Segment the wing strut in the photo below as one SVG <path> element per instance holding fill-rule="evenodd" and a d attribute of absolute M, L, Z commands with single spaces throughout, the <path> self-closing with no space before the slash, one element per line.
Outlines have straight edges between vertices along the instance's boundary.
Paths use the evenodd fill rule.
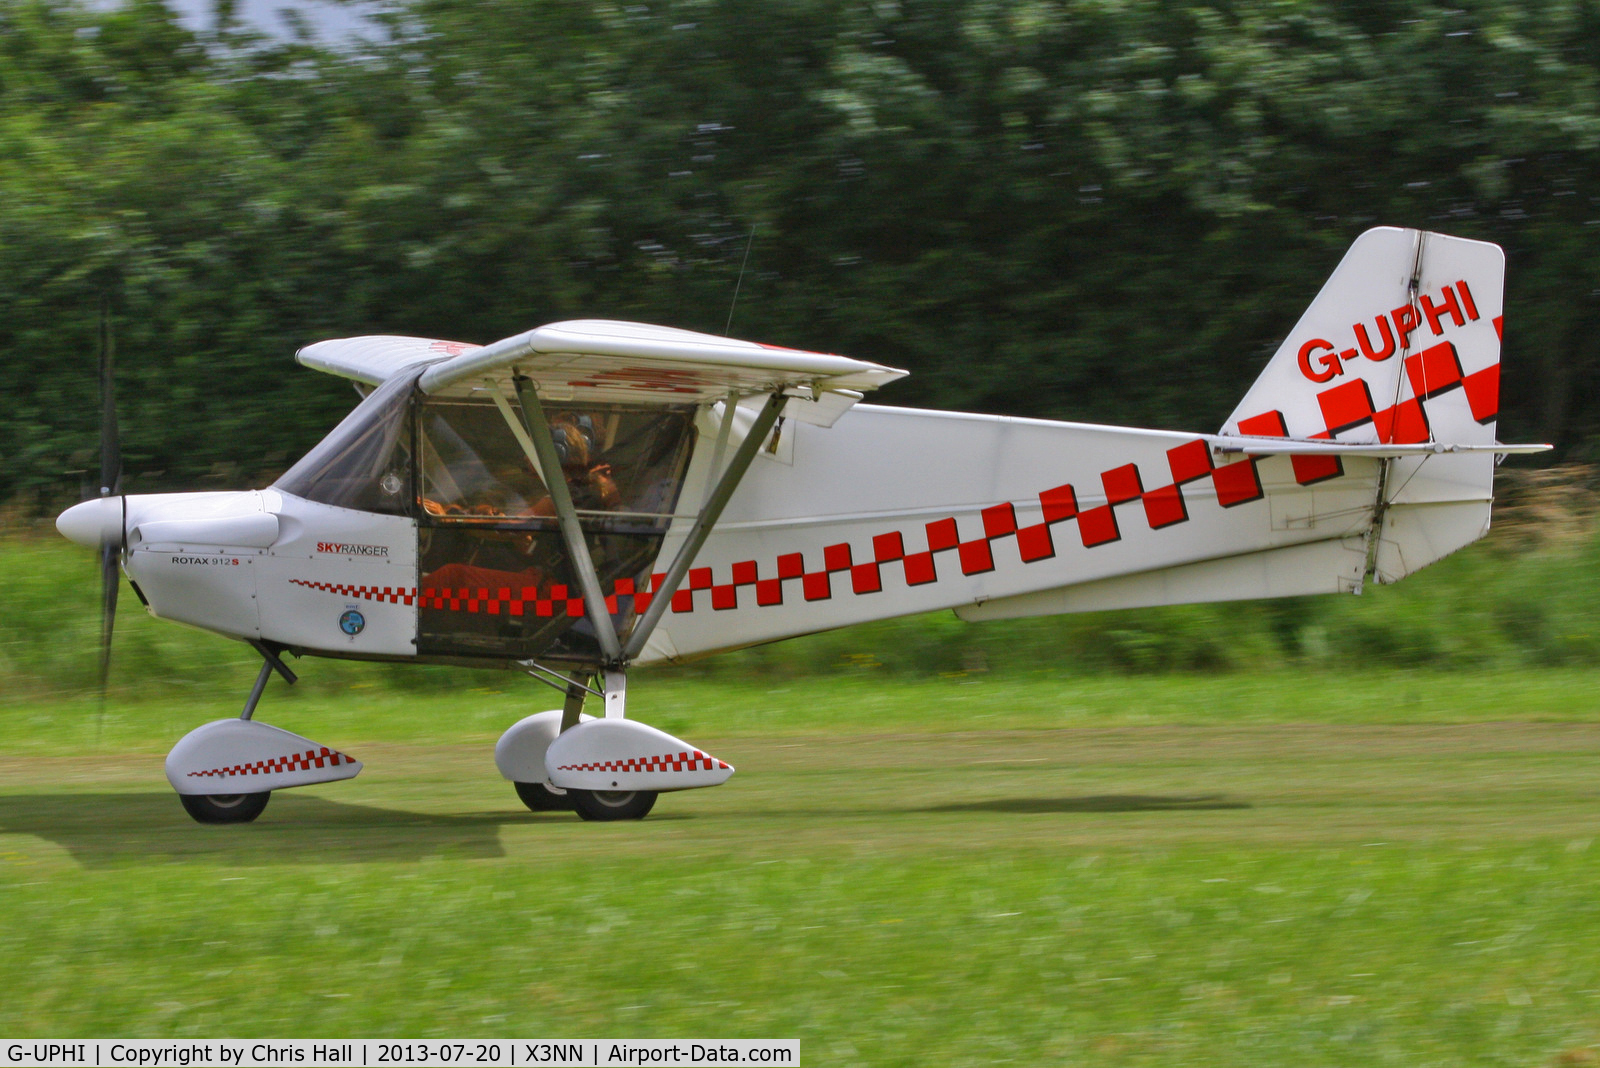
<path fill-rule="evenodd" d="M 519 375 L 514 380 L 521 407 L 521 416 L 542 470 L 547 473 L 545 480 L 556 512 L 563 539 L 583 593 L 586 610 L 607 663 L 619 663 L 623 657 L 620 641 L 608 611 L 592 558 L 555 447 L 550 428 L 532 380 Z"/>
<path fill-rule="evenodd" d="M 639 655 L 734 491 L 777 420 L 788 399 L 780 388 L 771 395 L 720 476 L 668 570 L 662 585 L 653 591 L 649 606 L 635 624 L 623 653 L 624 660 L 631 660 Z M 731 404 L 725 422 L 731 422 Z"/>

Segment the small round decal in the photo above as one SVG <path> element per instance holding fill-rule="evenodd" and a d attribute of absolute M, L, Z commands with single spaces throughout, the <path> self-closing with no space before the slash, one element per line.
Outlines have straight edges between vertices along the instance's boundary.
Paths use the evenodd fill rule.
<path fill-rule="evenodd" d="M 362 632 L 365 626 L 365 620 L 363 615 L 359 610 L 351 609 L 344 612 L 339 619 L 340 629 L 347 635 L 354 636 Z"/>

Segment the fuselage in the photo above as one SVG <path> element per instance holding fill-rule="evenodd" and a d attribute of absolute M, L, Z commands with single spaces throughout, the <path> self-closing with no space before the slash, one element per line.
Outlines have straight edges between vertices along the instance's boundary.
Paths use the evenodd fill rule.
<path fill-rule="evenodd" d="M 1289 456 L 1221 458 L 1193 434 L 858 405 L 828 428 L 791 423 L 750 469 L 638 662 L 691 656 L 882 618 L 952 607 L 973 618 L 1357 589 L 1362 581 L 1380 461 L 1347 457 L 1338 476 L 1303 485 Z M 495 663 L 531 658 L 592 663 L 596 654 L 580 591 L 560 555 L 552 520 L 533 509 L 435 514 L 432 446 L 421 440 L 413 450 L 423 461 L 395 475 L 412 488 L 390 514 L 308 499 L 277 486 L 259 491 L 128 496 L 125 571 L 154 615 L 227 635 L 335 657 Z M 617 474 L 631 500 L 584 516 L 611 616 L 625 635 L 688 528 L 711 474 L 715 421 L 702 416 L 687 433 L 670 503 L 627 509 L 645 491 Z M 1491 456 L 1414 461 L 1404 500 L 1424 502 L 1428 559 L 1471 541 L 1486 528 Z M 95 545 L 96 516 L 112 517 L 113 503 L 89 502 L 62 516 L 62 528 Z M 383 462 L 366 472 L 376 481 L 395 473 Z"/>

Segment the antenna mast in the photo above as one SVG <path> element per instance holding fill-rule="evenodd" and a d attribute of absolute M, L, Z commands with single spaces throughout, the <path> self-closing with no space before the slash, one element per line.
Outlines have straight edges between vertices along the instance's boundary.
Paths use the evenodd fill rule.
<path fill-rule="evenodd" d="M 725 325 L 724 336 L 729 336 L 731 329 L 731 323 L 743 278 L 747 265 L 757 226 L 753 224 L 737 280 L 735 290 L 730 304 L 730 308 Z"/>

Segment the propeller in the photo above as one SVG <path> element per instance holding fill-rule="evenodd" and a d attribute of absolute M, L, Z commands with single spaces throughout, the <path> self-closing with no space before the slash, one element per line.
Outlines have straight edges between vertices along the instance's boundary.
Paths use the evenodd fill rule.
<path fill-rule="evenodd" d="M 98 496 L 74 505 L 57 517 L 56 526 L 63 536 L 77 543 L 100 551 L 102 608 L 99 671 L 100 694 L 103 707 L 109 673 L 112 636 L 119 589 L 119 564 L 127 550 L 127 501 L 122 490 L 122 472 L 114 382 L 114 344 L 109 299 L 102 297 L 100 311 L 99 371 L 101 400 L 101 468 Z"/>
<path fill-rule="evenodd" d="M 116 498 L 115 507 L 120 517 L 115 534 L 108 523 L 102 523 L 100 545 L 102 609 L 99 670 L 99 688 L 103 700 L 108 685 L 113 629 L 120 585 L 118 571 L 121 555 L 126 551 L 126 500 L 121 491 L 122 469 L 114 381 L 114 342 L 108 298 L 102 297 L 100 308 L 100 342 L 99 365 L 101 404 L 101 467 L 99 493 L 100 499 Z M 100 506 L 103 514 L 108 508 L 109 502 Z"/>

